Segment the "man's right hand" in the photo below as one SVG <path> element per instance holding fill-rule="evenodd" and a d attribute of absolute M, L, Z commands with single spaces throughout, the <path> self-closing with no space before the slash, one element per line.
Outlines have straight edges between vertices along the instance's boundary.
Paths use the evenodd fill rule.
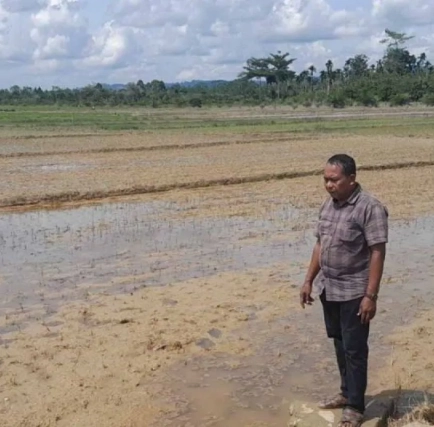
<path fill-rule="evenodd" d="M 301 288 L 300 293 L 300 303 L 302 308 L 304 309 L 306 304 L 307 305 L 312 305 L 313 301 L 315 300 L 311 297 L 312 291 L 312 283 L 310 282 L 305 282 Z"/>

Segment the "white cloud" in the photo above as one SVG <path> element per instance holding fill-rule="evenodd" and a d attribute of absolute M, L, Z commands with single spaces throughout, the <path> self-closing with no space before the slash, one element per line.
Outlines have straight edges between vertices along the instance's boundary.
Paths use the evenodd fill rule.
<path fill-rule="evenodd" d="M 216 20 L 220 18 L 225 22 L 231 21 L 235 23 L 242 22 L 248 22 L 252 24 L 256 21 L 260 20 L 269 13 L 275 2 L 272 0 L 264 0 L 253 2 L 249 0 L 163 0 L 159 1 L 153 0 L 114 0 L 113 9 L 115 12 L 115 16 L 122 24 L 144 28 L 159 27 L 169 23 L 174 26 L 180 26 L 188 24 L 195 27 L 199 34 L 205 34 L 209 32 L 209 29 Z"/>
<path fill-rule="evenodd" d="M 57 57 L 57 58 L 66 56 L 68 53 L 68 47 L 70 40 L 69 36 L 61 35 L 55 35 L 46 39 L 45 44 L 40 53 L 35 56 L 50 58 Z"/>
<path fill-rule="evenodd" d="M 410 1 L 402 0 L 373 0 L 373 6 L 372 13 L 373 17 L 380 20 L 386 24 L 394 25 L 399 31 L 399 27 L 406 26 L 412 26 L 429 25 L 433 24 L 434 8 L 434 2 L 427 0 L 414 0 Z"/>
<path fill-rule="evenodd" d="M 118 27 L 112 22 L 105 24 L 103 28 L 98 33 L 93 36 L 86 50 L 82 63 L 86 67 L 106 67 L 110 68 L 125 65 L 127 64 L 127 58 L 132 57 L 137 50 L 137 44 L 138 38 L 135 37 L 136 33 L 133 29 Z"/>
<path fill-rule="evenodd" d="M 275 3 L 271 13 L 261 27 L 261 32 L 264 34 L 263 39 L 270 42 L 281 42 L 285 41 L 294 42 L 313 42 L 319 39 L 323 40 L 362 35 L 364 31 L 364 26 L 363 18 L 355 12 L 349 12 L 345 10 L 333 10 L 329 4 L 324 0 L 282 0 Z"/>
<path fill-rule="evenodd" d="M 66 68 L 64 63 L 58 60 L 54 59 L 44 59 L 37 61 L 33 67 L 33 69 L 39 73 L 43 73 L 48 74 L 55 72 L 59 72 L 61 70 Z"/>
<path fill-rule="evenodd" d="M 1 18 L 2 12 L 0 8 L 0 79 L 7 82 L 9 78 L 11 83 L 16 81 L 14 79 L 16 75 L 9 72 L 9 67 L 14 66 L 14 64 L 18 64 L 25 69 L 29 64 L 28 55 L 28 50 L 26 53 L 26 42 L 20 38 L 20 30 L 19 26 L 15 25 L 15 21 L 14 17 L 8 16 L 3 22 Z"/>
<path fill-rule="evenodd" d="M 32 15 L 32 20 L 35 26 L 39 28 L 50 28 L 52 31 L 64 28 L 64 26 L 71 27 L 79 27 L 83 25 L 84 19 L 80 14 L 80 8 L 81 4 L 79 0 L 47 0 L 43 8 L 36 13 Z"/>
<path fill-rule="evenodd" d="M 330 49 L 326 47 L 324 42 L 320 41 L 317 41 L 306 45 L 300 45 L 295 48 L 293 52 L 293 56 L 297 58 L 300 56 L 306 60 L 300 64 L 304 70 L 313 65 L 318 68 L 324 64 L 328 59 L 333 58 L 333 53 Z"/>
<path fill-rule="evenodd" d="M 11 13 L 20 13 L 32 11 L 37 10 L 41 4 L 41 0 L 0 0 L 0 7 L 3 7 L 7 11 Z"/>
<path fill-rule="evenodd" d="M 9 15 L 9 13 L 3 8 L 1 4 L 0 5 L 0 31 L 4 30 L 6 22 L 7 22 Z"/>
<path fill-rule="evenodd" d="M 85 85 L 91 81 L 112 82 L 160 79 L 167 81 L 190 79 L 235 78 L 249 57 L 257 57 L 281 50 L 297 58 L 293 68 L 299 72 L 313 63 L 320 70 L 329 58 L 339 67 L 343 66 L 345 59 L 358 53 L 365 53 L 374 61 L 382 55 L 385 46 L 379 44 L 385 27 L 416 36 L 408 45 L 415 52 L 425 51 L 434 55 L 434 2 L 430 0 L 363 0 L 371 6 L 356 8 L 343 0 L 66 0 L 0 0 L 0 78 L 4 85 L 21 84 L 41 84 L 41 78 L 48 88 L 53 85 Z"/>
<path fill-rule="evenodd" d="M 8 42 L 6 36 L 8 31 L 8 26 L 10 15 L 3 7 L 1 3 L 0 5 L 0 58 L 5 58 L 5 60 L 8 56 L 6 50 L 8 50 Z"/>
<path fill-rule="evenodd" d="M 44 6 L 38 11 L 30 16 L 33 27 L 30 33 L 31 40 L 35 43 L 36 47 L 33 53 L 33 57 L 35 61 L 42 60 L 54 60 L 75 58 L 81 55 L 88 40 L 85 17 L 80 13 L 81 4 L 79 0 L 46 0 Z"/>

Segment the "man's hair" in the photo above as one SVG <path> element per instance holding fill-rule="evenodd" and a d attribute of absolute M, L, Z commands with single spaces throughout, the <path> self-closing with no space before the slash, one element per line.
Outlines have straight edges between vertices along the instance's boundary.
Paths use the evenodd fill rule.
<path fill-rule="evenodd" d="M 356 164 L 354 159 L 350 156 L 346 154 L 337 154 L 333 156 L 326 162 L 331 165 L 336 165 L 341 167 L 343 172 L 345 176 L 356 175 Z"/>

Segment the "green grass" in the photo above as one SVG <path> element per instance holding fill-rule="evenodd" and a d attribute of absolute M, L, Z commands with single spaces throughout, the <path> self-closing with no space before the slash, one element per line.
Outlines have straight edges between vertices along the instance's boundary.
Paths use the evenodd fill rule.
<path fill-rule="evenodd" d="M 37 109 L 28 107 L 20 107 L 12 111 L 0 111 L 0 130 L 5 129 L 65 130 L 88 131 L 183 131 L 247 133 L 252 132 L 290 132 L 299 133 L 338 132 L 362 134 L 381 134 L 411 136 L 423 134 L 434 135 L 434 117 L 374 117 L 370 116 L 354 118 L 322 118 L 318 116 L 307 119 L 289 118 L 282 115 L 255 117 L 230 117 L 231 110 L 227 109 L 218 111 L 210 109 L 195 110 L 191 109 L 152 110 L 133 108 L 100 109 L 94 110 L 90 109 L 41 107 Z M 260 111 L 256 111 L 252 114 L 259 115 Z M 241 110 L 234 110 L 236 115 Z"/>

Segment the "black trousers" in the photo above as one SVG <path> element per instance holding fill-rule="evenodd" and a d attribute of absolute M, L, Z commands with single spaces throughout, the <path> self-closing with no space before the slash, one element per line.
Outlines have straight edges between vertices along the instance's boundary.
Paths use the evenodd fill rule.
<path fill-rule="evenodd" d="M 337 361 L 341 378 L 341 392 L 348 400 L 347 406 L 360 412 L 363 413 L 365 409 L 365 394 L 367 386 L 368 352 L 369 324 L 362 324 L 359 316 L 357 316 L 362 298 L 341 302 L 326 301 L 325 290 L 320 297 L 322 303 L 327 336 L 333 339 L 336 353 Z"/>

